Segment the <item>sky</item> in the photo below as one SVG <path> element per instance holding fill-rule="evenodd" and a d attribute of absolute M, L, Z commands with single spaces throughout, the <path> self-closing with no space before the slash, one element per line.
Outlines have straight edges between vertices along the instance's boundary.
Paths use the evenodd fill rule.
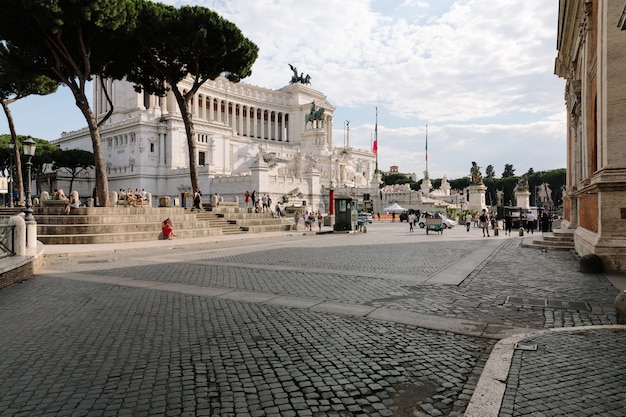
<path fill-rule="evenodd" d="M 386 171 L 395 164 L 401 173 L 416 173 L 419 180 L 423 178 L 427 159 L 430 179 L 467 177 L 474 160 L 484 173 L 488 164 L 493 166 L 497 177 L 501 176 L 505 164 L 512 164 L 516 175 L 566 167 L 566 114 L 563 96 L 565 81 L 554 75 L 558 2 L 542 0 L 316 0 L 161 0 L 176 7 L 184 4 L 208 7 L 238 26 L 244 35 L 259 46 L 259 56 L 252 68 L 252 75 L 242 82 L 277 90 L 289 84 L 292 74 L 289 63 L 312 78 L 310 87 L 322 92 L 336 109 L 333 118 L 334 146 L 345 146 L 349 121 L 349 143 L 351 147 L 371 150 L 375 129 L 377 133 L 379 170 Z M 44 97 L 33 96 L 11 104 L 18 134 L 50 140 L 58 138 L 61 132 L 79 129 L 87 125 L 68 89 L 64 87 L 54 94 Z M 0 114 L 0 133 L 8 133 L 6 118 Z"/>

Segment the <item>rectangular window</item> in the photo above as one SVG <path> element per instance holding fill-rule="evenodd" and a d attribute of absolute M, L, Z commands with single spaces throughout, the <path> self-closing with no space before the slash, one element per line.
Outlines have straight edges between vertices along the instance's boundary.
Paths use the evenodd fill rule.
<path fill-rule="evenodd" d="M 204 166 L 205 164 L 205 152 L 199 152 L 198 158 L 198 162 L 199 166 Z"/>

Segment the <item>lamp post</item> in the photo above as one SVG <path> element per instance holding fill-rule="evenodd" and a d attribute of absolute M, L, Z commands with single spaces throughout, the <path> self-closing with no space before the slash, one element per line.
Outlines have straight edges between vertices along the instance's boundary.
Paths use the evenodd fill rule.
<path fill-rule="evenodd" d="M 31 160 L 33 155 L 35 154 L 36 146 L 36 142 L 29 136 L 22 142 L 23 152 L 26 157 L 27 155 L 27 160 L 26 164 L 27 168 L 27 176 L 25 180 L 26 192 L 26 207 L 24 211 L 25 215 L 25 221 L 30 222 L 34 220 L 32 213 L 31 186 L 31 168 L 32 164 Z"/>
<path fill-rule="evenodd" d="M 9 183 L 9 207 L 13 208 L 14 206 L 13 199 L 14 201 L 13 188 L 14 188 L 13 183 L 13 155 L 15 147 L 15 144 L 12 139 L 9 143 L 10 154 L 10 158 Z"/>

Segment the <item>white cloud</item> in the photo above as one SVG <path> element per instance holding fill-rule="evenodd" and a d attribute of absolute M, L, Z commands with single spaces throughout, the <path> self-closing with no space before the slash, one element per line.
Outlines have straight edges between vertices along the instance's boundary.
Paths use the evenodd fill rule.
<path fill-rule="evenodd" d="M 247 82 L 269 88 L 282 88 L 292 76 L 288 63 L 312 77 L 312 87 L 322 91 L 336 108 L 334 126 L 335 145 L 342 145 L 344 120 L 351 120 L 351 146 L 369 148 L 375 117 L 375 106 L 379 107 L 379 165 L 382 170 L 397 164 L 401 171 L 423 173 L 425 124 L 429 124 L 429 169 L 432 178 L 466 176 L 473 160 L 483 167 L 492 164 L 499 174 L 505 163 L 512 163 L 518 172 L 565 167 L 565 118 L 563 100 L 563 82 L 552 73 L 556 53 L 557 3 L 541 0 L 528 0 L 512 2 L 492 0 L 327 0 L 320 2 L 305 2 L 297 0 L 178 0 L 163 2 L 176 5 L 191 4 L 208 7 L 234 23 L 260 48 L 259 57 Z M 81 126 L 69 126 L 61 130 L 70 130 Z"/>

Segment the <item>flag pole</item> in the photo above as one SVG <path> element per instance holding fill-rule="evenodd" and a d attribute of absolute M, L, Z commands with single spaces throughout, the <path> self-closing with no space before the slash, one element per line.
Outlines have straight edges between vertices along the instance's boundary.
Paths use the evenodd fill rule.
<path fill-rule="evenodd" d="M 374 152 L 376 157 L 375 172 L 376 173 L 380 172 L 379 171 L 378 162 L 378 152 L 377 133 L 377 128 L 378 110 L 376 105 L 376 118 L 375 129 L 374 148 Z"/>
<path fill-rule="evenodd" d="M 425 148 L 425 161 L 426 175 L 429 175 L 427 174 L 428 172 L 428 125 L 426 125 L 426 129 Z"/>

